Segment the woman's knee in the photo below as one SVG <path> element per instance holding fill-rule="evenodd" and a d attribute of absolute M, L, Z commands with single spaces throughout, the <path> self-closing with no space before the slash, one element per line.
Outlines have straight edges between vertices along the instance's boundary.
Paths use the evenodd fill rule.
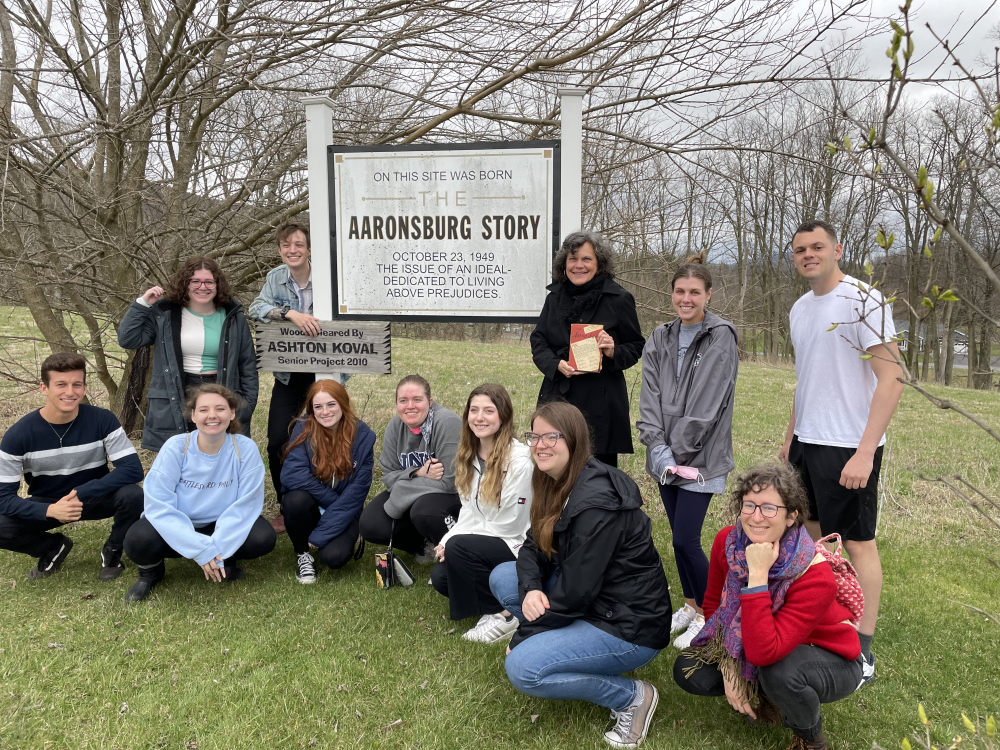
<path fill-rule="evenodd" d="M 516 599 L 518 596 L 516 562 L 505 562 L 495 567 L 489 576 L 489 587 L 495 598 L 506 607 L 512 596 Z"/>
<path fill-rule="evenodd" d="M 685 691 L 694 695 L 712 697 L 724 695 L 725 691 L 721 674 L 716 666 L 702 663 L 696 658 L 680 654 L 673 664 L 673 676 L 676 684 Z"/>
<path fill-rule="evenodd" d="M 505 660 L 505 669 L 512 686 L 520 692 L 529 694 L 538 689 L 541 683 L 541 675 L 534 658 L 533 650 L 525 647 L 526 643 L 522 643 L 508 654 Z"/>
<path fill-rule="evenodd" d="M 322 564 L 331 569 L 340 569 L 350 561 L 353 556 L 354 547 L 354 543 L 339 538 L 332 541 L 318 551 L 317 556 Z"/>
<path fill-rule="evenodd" d="M 276 547 L 277 535 L 271 524 L 260 515 L 254 523 L 247 538 L 241 548 L 243 552 L 242 559 L 251 559 L 263 556 L 270 553 Z"/>
<path fill-rule="evenodd" d="M 123 545 L 126 556 L 135 563 L 140 565 L 157 563 L 162 557 L 161 548 L 164 544 L 163 539 L 147 519 L 141 518 L 132 525 L 126 534 Z"/>
<path fill-rule="evenodd" d="M 283 494 L 282 501 L 282 512 L 286 514 L 290 513 L 294 514 L 310 512 L 312 508 L 318 504 L 314 497 L 308 492 L 301 490 L 291 490 Z"/>
<path fill-rule="evenodd" d="M 388 496 L 388 492 L 384 492 L 374 498 L 363 510 L 359 519 L 360 535 L 367 540 L 380 543 L 388 538 L 391 532 L 392 520 L 385 511 L 384 506 Z"/>

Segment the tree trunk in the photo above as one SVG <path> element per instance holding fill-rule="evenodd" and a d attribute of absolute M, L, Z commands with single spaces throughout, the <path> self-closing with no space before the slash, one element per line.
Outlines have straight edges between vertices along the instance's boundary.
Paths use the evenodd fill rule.
<path fill-rule="evenodd" d="M 146 406 L 146 395 L 151 372 L 151 364 L 153 348 L 147 346 L 130 352 L 125 364 L 125 369 L 116 399 L 111 405 L 118 417 L 127 436 L 142 429 L 144 425 L 144 414 Z"/>

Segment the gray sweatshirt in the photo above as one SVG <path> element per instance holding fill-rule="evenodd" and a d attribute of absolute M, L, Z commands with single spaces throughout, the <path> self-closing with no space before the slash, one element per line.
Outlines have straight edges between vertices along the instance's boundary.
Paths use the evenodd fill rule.
<path fill-rule="evenodd" d="M 651 459 L 652 449 L 663 444 L 670 448 L 677 465 L 697 467 L 706 481 L 725 475 L 734 468 L 731 431 L 738 362 L 737 333 L 733 324 L 710 312 L 706 312 L 702 328 L 684 355 L 679 377 L 676 370 L 681 323 L 679 319 L 657 327 L 644 347 L 640 415 L 637 424 L 641 440 L 647 449 L 646 472 L 659 480 Z M 681 485 L 690 481 L 671 474 L 666 483 Z"/>
<path fill-rule="evenodd" d="M 399 416 L 393 417 L 386 427 L 383 438 L 383 446 L 379 461 L 383 474 L 383 482 L 389 491 L 390 496 L 384 507 L 387 514 L 394 519 L 402 518 L 417 499 L 424 495 L 440 493 L 456 493 L 454 461 L 461 432 L 461 417 L 437 403 L 432 403 L 430 409 L 431 422 L 430 441 L 427 440 L 426 420 L 419 433 L 415 435 Z M 414 476 L 417 470 L 430 458 L 436 458 L 444 465 L 444 476 L 439 480 Z"/>

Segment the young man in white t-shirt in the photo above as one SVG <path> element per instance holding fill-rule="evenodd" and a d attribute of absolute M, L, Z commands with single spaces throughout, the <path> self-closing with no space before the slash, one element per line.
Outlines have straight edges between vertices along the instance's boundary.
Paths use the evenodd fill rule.
<path fill-rule="evenodd" d="M 792 413 L 780 457 L 798 467 L 810 499 L 810 517 L 807 526 L 813 538 L 839 532 L 857 573 L 865 598 L 864 615 L 859 629 L 866 682 L 875 675 L 871 644 L 877 619 L 882 582 L 882 571 L 875 539 L 878 501 L 877 490 L 885 433 L 903 390 L 896 344 L 889 341 L 895 334 L 891 311 L 878 291 L 842 272 L 838 265 L 843 252 L 834 229 L 826 222 L 814 221 L 800 225 L 792 239 L 793 260 L 800 275 L 808 281 L 812 290 L 796 301 L 790 313 L 790 332 L 796 355 L 797 388 Z"/>

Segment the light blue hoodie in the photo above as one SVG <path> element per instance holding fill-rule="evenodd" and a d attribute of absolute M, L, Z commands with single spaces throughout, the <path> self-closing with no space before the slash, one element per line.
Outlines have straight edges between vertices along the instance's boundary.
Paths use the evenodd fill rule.
<path fill-rule="evenodd" d="M 220 555 L 223 560 L 230 558 L 246 540 L 253 524 L 262 511 L 264 496 L 264 466 L 256 443 L 242 435 L 228 435 L 222 449 L 215 455 L 206 455 L 197 448 L 198 430 L 188 434 L 174 435 L 163 444 L 144 482 L 145 503 L 144 516 L 173 550 L 201 565 Z M 198 529 L 214 522 L 216 526 L 211 536 L 201 533 Z"/>

